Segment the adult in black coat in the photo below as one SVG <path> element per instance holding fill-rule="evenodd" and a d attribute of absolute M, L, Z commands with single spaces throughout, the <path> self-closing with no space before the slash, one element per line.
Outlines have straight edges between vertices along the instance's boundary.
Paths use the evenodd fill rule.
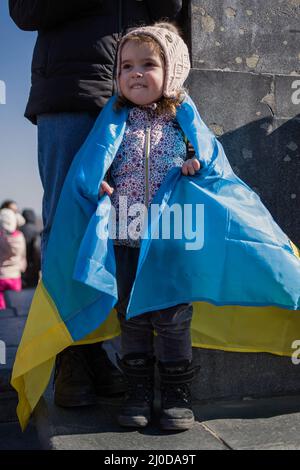
<path fill-rule="evenodd" d="M 162 18 L 168 18 L 182 24 L 188 1 L 183 4 L 182 0 L 25 0 L 9 0 L 10 15 L 18 27 L 26 31 L 39 31 L 32 60 L 32 84 L 29 98 L 25 113 L 26 117 L 36 124 L 38 114 L 57 112 L 84 111 L 99 112 L 109 98 L 116 90 L 113 78 L 116 50 L 121 37 L 128 29 L 141 24 L 150 24 Z"/>
<path fill-rule="evenodd" d="M 27 269 L 23 274 L 22 279 L 23 287 L 35 287 L 38 283 L 41 266 L 40 241 L 40 230 L 37 224 L 37 218 L 34 210 L 30 209 L 23 209 L 22 214 L 25 220 L 25 224 L 19 229 L 23 232 L 26 242 Z"/>
<path fill-rule="evenodd" d="M 24 115 L 38 126 L 38 154 L 39 170 L 44 191 L 43 206 L 42 262 L 54 214 L 65 178 L 73 158 L 88 134 L 99 112 L 116 90 L 114 75 L 116 51 L 121 37 L 131 28 L 141 24 L 150 24 L 162 18 L 177 21 L 181 27 L 188 7 L 189 0 L 28 0 L 9 0 L 9 8 L 11 17 L 20 28 L 27 31 L 38 30 L 38 35 L 32 59 L 32 83 L 29 98 Z"/>
<path fill-rule="evenodd" d="M 38 159 L 40 175 L 44 190 L 43 203 L 42 265 L 53 218 L 65 177 L 76 153 L 86 138 L 103 106 L 116 90 L 114 75 L 116 51 L 121 37 L 131 28 L 143 24 L 150 24 L 161 19 L 176 20 L 180 27 L 190 0 L 25 0 L 9 0 L 10 15 L 18 27 L 26 31 L 39 31 L 32 59 L 32 84 L 25 115 L 29 120 L 38 126 Z M 55 385 L 55 403 L 61 406 L 73 406 L 88 405 L 97 402 L 96 393 L 109 395 L 124 390 L 122 379 L 117 369 L 110 366 L 106 355 L 99 344 L 69 348 L 59 355 L 56 362 Z"/>

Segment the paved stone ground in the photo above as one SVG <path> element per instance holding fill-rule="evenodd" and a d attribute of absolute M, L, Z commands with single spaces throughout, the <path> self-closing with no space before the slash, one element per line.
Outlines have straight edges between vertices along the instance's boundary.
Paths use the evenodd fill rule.
<path fill-rule="evenodd" d="M 18 422 L 13 422 L 9 423 L 0 423 L 0 451 L 5 450 L 40 450 L 41 446 L 35 426 L 32 423 L 27 429 L 26 433 L 22 433 Z"/>
<path fill-rule="evenodd" d="M 182 450 L 273 450 L 300 449 L 300 396 L 232 401 L 221 401 L 203 404 L 195 404 L 196 423 L 191 430 L 183 432 L 167 432 L 159 430 L 157 413 L 150 427 L 140 430 L 132 430 L 122 429 L 117 423 L 117 412 L 120 402 L 111 400 L 100 400 L 98 406 L 79 410 L 58 408 L 53 404 L 50 388 L 44 398 L 40 403 L 35 415 L 38 432 L 43 447 L 55 450 L 69 450 L 73 449 L 88 450 L 144 450 L 149 451 Z"/>

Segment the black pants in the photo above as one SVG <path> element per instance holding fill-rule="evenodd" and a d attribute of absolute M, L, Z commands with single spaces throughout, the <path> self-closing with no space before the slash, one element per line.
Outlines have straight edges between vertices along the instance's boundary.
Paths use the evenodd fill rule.
<path fill-rule="evenodd" d="M 139 254 L 139 248 L 135 248 L 126 246 L 114 245 L 117 271 L 118 297 L 118 302 L 115 307 L 117 311 L 121 327 L 121 342 L 122 356 L 133 353 L 142 353 L 152 356 L 154 355 L 153 332 L 157 334 L 155 347 L 157 358 L 162 362 L 174 362 L 187 359 L 191 362 L 192 356 L 192 352 L 190 328 L 193 310 L 192 304 L 181 304 L 164 309 L 142 314 L 126 321 L 125 315 L 133 283 L 135 278 Z"/>

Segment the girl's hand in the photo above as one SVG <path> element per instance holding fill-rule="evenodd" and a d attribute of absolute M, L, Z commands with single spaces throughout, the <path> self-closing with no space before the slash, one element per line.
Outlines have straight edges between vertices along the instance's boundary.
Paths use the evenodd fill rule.
<path fill-rule="evenodd" d="M 109 194 L 107 195 L 111 196 L 114 190 L 106 181 L 103 181 L 100 186 L 99 193 L 99 197 L 103 196 L 104 193 Z"/>
<path fill-rule="evenodd" d="M 185 161 L 182 166 L 182 171 L 183 175 L 194 175 L 196 171 L 198 171 L 200 168 L 200 164 L 197 158 L 193 158 Z"/>

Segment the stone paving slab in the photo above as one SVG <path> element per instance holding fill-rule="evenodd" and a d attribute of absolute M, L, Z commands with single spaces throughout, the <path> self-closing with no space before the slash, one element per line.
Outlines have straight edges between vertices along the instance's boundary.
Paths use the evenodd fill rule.
<path fill-rule="evenodd" d="M 122 429 L 117 422 L 117 411 L 121 402 L 117 400 L 102 400 L 97 406 L 78 409 L 63 409 L 41 399 L 35 414 L 35 420 L 41 442 L 44 448 L 49 448 L 53 450 L 86 450 L 90 449 L 115 450 L 210 450 L 226 450 L 226 446 L 198 422 L 194 426 L 191 430 L 183 432 L 164 432 L 159 430 L 157 420 L 155 418 L 152 425 L 141 430 Z"/>
<path fill-rule="evenodd" d="M 12 346 L 16 347 L 19 345 L 25 324 L 26 320 L 26 317 L 16 317 L 8 319 L 9 321 L 0 322 L 0 340 L 4 341 L 7 347 Z"/>
<path fill-rule="evenodd" d="M 0 364 L 0 374 L 3 369 L 7 369 L 12 370 L 13 365 L 15 358 L 17 350 L 17 346 L 7 346 L 6 349 L 6 360 L 5 364 Z"/>
<path fill-rule="evenodd" d="M 1 391 L 0 410 L 0 423 L 16 422 L 17 420 L 16 410 L 18 402 L 17 399 L 17 393 L 12 390 L 11 392 L 3 393 Z M 1 442 L 0 444 L 0 450 L 1 448 Z"/>
<path fill-rule="evenodd" d="M 28 426 L 27 432 L 23 434 L 18 423 L 14 422 L 15 423 L 0 423 L 0 451 L 5 450 L 37 450 L 41 449 L 40 444 L 38 440 L 36 429 L 31 425 Z"/>
<path fill-rule="evenodd" d="M 206 425 L 207 429 L 214 433 L 224 440 L 231 449 L 240 450 L 300 450 L 300 412 L 295 414 L 278 416 L 267 418 L 224 420 L 219 420 L 209 421 Z"/>
<path fill-rule="evenodd" d="M 245 400 L 237 402 L 225 402 L 217 403 L 196 408 L 196 415 L 206 429 L 214 434 L 231 449 L 240 450 L 300 450 L 300 396 L 288 397 L 267 398 L 256 400 Z"/>
<path fill-rule="evenodd" d="M 0 368 L 0 436 L 1 438 L 1 430 L 5 427 L 4 423 L 11 423 L 17 421 L 16 409 L 17 405 L 17 396 L 16 391 L 12 388 L 10 384 L 12 369 L 16 353 L 24 328 L 28 311 L 32 298 L 34 290 L 30 289 L 19 292 L 14 292 L 10 291 L 6 292 L 6 300 L 8 300 L 8 308 L 0 313 L 0 339 L 4 344 L 5 348 L 4 361 L 3 358 L 3 352 L 1 349 Z M 12 434 L 12 428 L 8 425 L 7 432 Z M 3 443 L 0 438 L 0 450 Z M 14 445 L 12 440 L 11 445 Z M 7 441 L 8 446 L 9 438 Z M 18 439 L 16 438 L 16 444 Z"/>
<path fill-rule="evenodd" d="M 197 422 L 192 430 L 186 431 L 184 433 L 170 434 L 165 434 L 159 433 L 156 429 L 149 427 L 145 432 L 135 431 L 127 431 L 119 432 L 113 429 L 108 432 L 103 432 L 65 436 L 59 436 L 52 438 L 53 449 L 58 450 L 140 450 L 156 451 L 171 450 L 225 450 L 226 448 L 223 444 L 216 439 Z"/>
<path fill-rule="evenodd" d="M 9 290 L 5 292 L 5 297 L 6 303 L 8 308 L 14 308 L 17 316 L 27 316 L 30 306 L 34 293 L 35 289 L 24 289 L 19 292 Z"/>
<path fill-rule="evenodd" d="M 16 316 L 17 315 L 16 311 L 12 306 L 11 308 L 7 308 L 2 310 L 0 310 L 0 321 L 8 318 L 12 318 Z"/>

